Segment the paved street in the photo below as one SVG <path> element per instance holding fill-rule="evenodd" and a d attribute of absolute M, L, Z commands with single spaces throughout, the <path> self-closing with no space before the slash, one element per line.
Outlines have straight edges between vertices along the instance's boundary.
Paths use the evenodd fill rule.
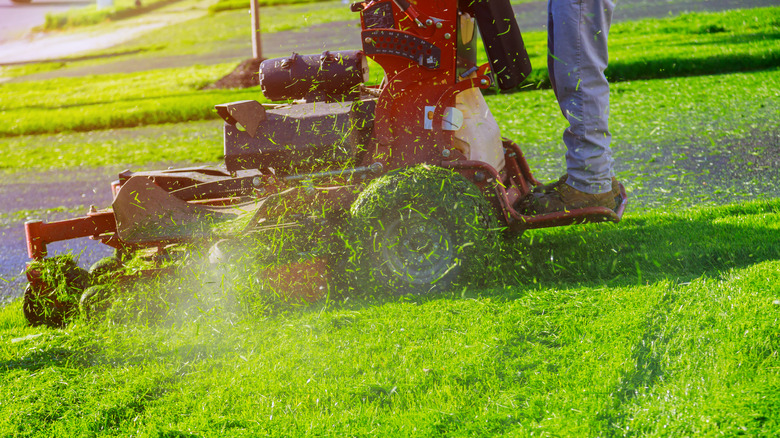
<path fill-rule="evenodd" d="M 34 0 L 30 3 L 24 4 L 14 3 L 9 0 L 0 0 L 0 44 L 6 43 L 10 41 L 24 36 L 34 27 L 45 24 L 45 17 L 47 13 L 53 13 L 65 11 L 72 8 L 84 7 L 96 2 L 93 0 L 42 0 L 38 1 Z"/>

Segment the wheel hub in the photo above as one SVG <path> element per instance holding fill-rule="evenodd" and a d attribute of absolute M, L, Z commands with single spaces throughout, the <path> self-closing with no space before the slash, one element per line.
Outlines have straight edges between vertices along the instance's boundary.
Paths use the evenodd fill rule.
<path fill-rule="evenodd" d="M 423 217 L 420 213 L 410 212 L 393 221 L 385 230 L 382 247 L 383 262 L 397 275 L 402 277 L 411 284 L 430 284 L 443 275 L 450 269 L 454 255 L 454 251 L 451 245 L 451 238 L 449 230 L 438 220 L 432 217 Z"/>

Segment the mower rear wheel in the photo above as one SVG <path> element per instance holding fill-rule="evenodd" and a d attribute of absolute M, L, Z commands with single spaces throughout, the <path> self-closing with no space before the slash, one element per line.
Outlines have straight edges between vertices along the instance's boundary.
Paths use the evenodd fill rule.
<path fill-rule="evenodd" d="M 404 209 L 398 212 L 398 216 L 392 219 L 385 230 L 376 233 L 380 241 L 380 253 L 382 262 L 387 264 L 389 270 L 405 278 L 410 285 L 425 285 L 432 284 L 446 275 L 452 270 L 459 270 L 459 266 L 453 263 L 456 256 L 455 244 L 452 233 L 444 223 L 435 217 L 427 217 L 413 209 Z"/>
<path fill-rule="evenodd" d="M 437 167 L 419 166 L 386 176 L 374 181 L 359 197 L 352 207 L 352 212 L 359 244 L 359 253 L 354 255 L 358 262 L 356 288 L 363 289 L 370 284 L 392 294 L 425 293 L 444 290 L 465 273 L 479 269 L 484 255 L 496 241 L 495 234 L 496 221 L 488 201 L 475 185 L 456 173 Z"/>

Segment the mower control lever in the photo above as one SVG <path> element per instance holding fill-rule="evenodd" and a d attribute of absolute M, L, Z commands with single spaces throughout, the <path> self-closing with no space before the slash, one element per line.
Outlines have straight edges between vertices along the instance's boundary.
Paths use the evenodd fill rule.
<path fill-rule="evenodd" d="M 351 12 L 361 12 L 366 9 L 365 8 L 365 2 L 355 2 L 350 5 L 350 8 Z"/>
<path fill-rule="evenodd" d="M 420 14 L 405 0 L 392 0 L 401 10 L 403 12 L 411 19 L 416 23 L 418 27 L 423 28 L 427 27 L 423 23 L 420 18 Z"/>

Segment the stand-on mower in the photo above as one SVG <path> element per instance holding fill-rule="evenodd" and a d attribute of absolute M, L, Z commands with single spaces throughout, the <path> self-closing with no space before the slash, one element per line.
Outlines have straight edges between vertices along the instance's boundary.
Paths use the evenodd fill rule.
<path fill-rule="evenodd" d="M 497 230 L 518 234 L 527 229 L 603 221 L 619 222 L 628 199 L 622 186 L 615 210 L 597 207 L 539 215 L 525 214 L 522 207 L 540 184 L 533 176 L 519 146 L 503 137 L 480 91 L 493 87 L 506 91 L 516 88 L 532 70 L 509 0 L 370 0 L 351 4 L 352 11 L 360 14 L 363 49 L 265 60 L 259 70 L 264 96 L 279 105 L 245 101 L 216 105 L 217 112 L 224 120 L 224 166 L 121 173 L 112 186 L 114 200 L 111 209 L 90 211 L 85 217 L 48 223 L 32 221 L 25 224 L 30 262 L 26 274 L 29 281 L 24 298 L 24 314 L 32 324 L 61 325 L 65 317 L 91 296 L 91 286 L 116 272 L 128 255 L 144 251 L 160 258 L 182 244 L 204 244 L 213 262 L 230 261 L 231 242 L 284 229 L 297 228 L 313 232 L 312 243 L 336 234 L 356 238 L 347 250 L 292 260 L 285 279 L 310 290 L 299 296 L 315 300 L 328 267 L 362 272 L 358 277 L 390 293 L 420 293 L 449 286 L 480 254 L 483 237 Z M 88 236 L 116 249 L 118 256 L 99 262 L 88 273 L 64 257 L 57 275 L 46 274 L 47 252 L 47 243 Z M 385 77 L 379 86 L 364 86 L 368 76 L 367 57 L 384 68 Z M 481 37 L 489 63 L 477 65 L 477 34 Z"/>

